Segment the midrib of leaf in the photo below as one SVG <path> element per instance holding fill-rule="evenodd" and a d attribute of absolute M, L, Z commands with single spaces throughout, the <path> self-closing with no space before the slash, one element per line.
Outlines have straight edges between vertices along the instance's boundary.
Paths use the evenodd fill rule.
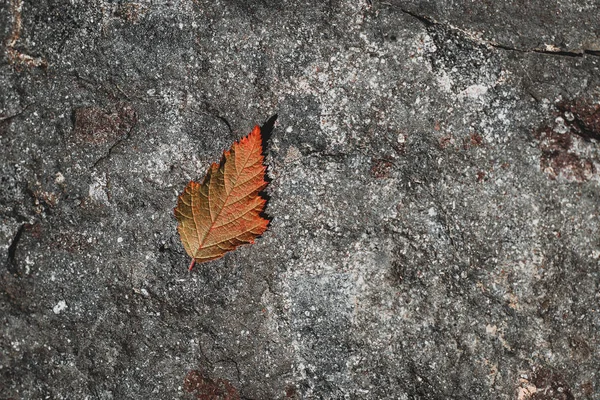
<path fill-rule="evenodd" d="M 209 234 L 212 230 L 222 211 L 225 207 L 227 203 L 227 200 L 234 189 L 236 185 L 237 180 L 246 166 L 249 159 L 253 153 L 256 146 L 256 142 L 254 142 L 251 150 L 249 154 L 244 162 L 243 166 L 239 171 L 236 164 L 236 175 L 234 183 L 231 187 L 231 189 L 226 195 L 223 205 L 219 210 L 216 216 L 212 221 L 211 225 L 204 235 L 199 243 L 196 253 L 201 249 Z M 211 210 L 209 197 L 207 197 L 209 209 L 209 215 Z M 221 241 L 216 244 L 211 246 L 212 247 L 218 244 L 226 241 L 232 239 L 231 238 Z M 198 231 L 197 223 L 194 217 L 194 222 L 196 227 L 196 231 Z M 210 196 L 210 185 L 209 188 L 209 192 L 208 196 Z M 235 149 L 233 153 L 234 158 L 235 156 Z M 192 197 L 192 205 L 193 203 L 193 195 Z"/>

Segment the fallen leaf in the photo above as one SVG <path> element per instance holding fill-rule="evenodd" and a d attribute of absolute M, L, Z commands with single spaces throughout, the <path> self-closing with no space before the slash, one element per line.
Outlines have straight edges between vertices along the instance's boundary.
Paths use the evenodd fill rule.
<path fill-rule="evenodd" d="M 190 181 L 180 196 L 174 212 L 178 222 L 178 231 L 186 252 L 192 259 L 189 267 L 190 271 L 196 262 L 201 263 L 220 258 L 226 253 L 245 243 L 251 243 L 268 228 L 269 220 L 261 217 L 267 200 L 259 194 L 267 185 L 265 178 L 266 167 L 263 163 L 264 159 L 262 146 L 263 138 L 260 127 L 256 125 L 250 134 L 232 145 L 231 150 L 225 151 L 219 164 L 212 163 L 202 183 Z M 274 115 L 262 128 L 264 134 L 265 128 L 271 129 L 276 117 Z"/>

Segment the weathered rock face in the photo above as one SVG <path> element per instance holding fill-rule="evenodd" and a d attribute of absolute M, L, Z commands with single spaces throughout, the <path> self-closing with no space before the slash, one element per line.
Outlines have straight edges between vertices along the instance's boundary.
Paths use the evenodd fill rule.
<path fill-rule="evenodd" d="M 0 0 L 0 33 L 4 49 L 0 69 L 0 398 L 200 399 L 343 398 L 376 399 L 600 399 L 600 110 L 599 4 L 594 1 L 469 2 L 365 1 L 142 1 Z M 190 179 L 199 179 L 229 145 L 276 112 L 280 115 L 268 151 L 271 228 L 255 243 L 187 273 L 188 260 L 176 232 L 172 210 L 178 194 Z"/>
<path fill-rule="evenodd" d="M 600 52 L 600 39 L 598 28 L 598 3 L 594 1 L 575 2 L 559 0 L 551 0 L 547 1 L 533 0 L 525 3 L 513 0 L 497 2 L 484 0 L 478 2 L 464 1 L 460 2 L 413 0 L 390 0 L 388 3 L 424 21 L 449 26 L 479 40 L 486 41 L 488 45 L 525 52 L 535 51 L 539 52 L 560 53 L 573 56 L 585 53 L 592 54 Z"/>

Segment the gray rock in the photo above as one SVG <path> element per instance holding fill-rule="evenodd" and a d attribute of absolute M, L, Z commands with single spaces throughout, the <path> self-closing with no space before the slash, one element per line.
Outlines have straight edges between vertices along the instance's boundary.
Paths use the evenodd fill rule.
<path fill-rule="evenodd" d="M 201 0 L 95 2 L 0 0 L 0 34 L 4 49 L 0 64 L 0 398 L 194 399 L 349 398 L 364 399 L 600 399 L 600 145 L 599 4 L 593 1 L 509 2 L 332 1 L 328 2 Z M 172 209 L 189 179 L 200 180 L 225 149 L 276 112 L 280 117 L 268 145 L 270 228 L 257 242 L 187 272 L 188 258 L 180 242 Z"/>

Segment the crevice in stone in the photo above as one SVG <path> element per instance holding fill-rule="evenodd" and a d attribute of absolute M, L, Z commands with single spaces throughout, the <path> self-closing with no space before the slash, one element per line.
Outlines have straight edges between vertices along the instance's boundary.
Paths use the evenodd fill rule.
<path fill-rule="evenodd" d="M 7 121 L 8 121 L 19 116 L 25 112 L 31 104 L 28 104 L 16 113 L 10 115 L 0 116 L 0 122 Z"/>
<path fill-rule="evenodd" d="M 92 166 L 92 169 L 95 169 L 98 165 L 101 162 L 105 161 L 105 160 L 110 158 L 114 149 L 115 148 L 124 141 L 128 140 L 131 136 L 131 134 L 137 123 L 135 120 L 131 127 L 127 130 L 124 137 L 118 139 L 115 143 L 111 145 L 105 155 L 96 160 Z"/>
<path fill-rule="evenodd" d="M 212 116 L 212 117 L 217 119 L 224 123 L 227 127 L 229 131 L 229 132 L 233 134 L 233 130 L 230 123 L 229 122 L 224 116 L 222 116 L 220 111 L 216 108 L 211 105 L 208 101 L 204 100 L 202 103 L 204 106 L 205 110 L 200 112 L 206 115 Z"/>
<path fill-rule="evenodd" d="M 8 248 L 8 255 L 6 265 L 9 272 L 14 273 L 16 272 L 16 266 L 15 261 L 16 249 L 22 235 L 25 225 L 26 224 L 21 224 L 19 227 Z"/>
<path fill-rule="evenodd" d="M 231 134 L 233 132 L 232 128 L 230 124 L 226 118 L 221 116 L 222 115 L 217 115 L 216 118 L 222 121 L 228 128 Z"/>
<path fill-rule="evenodd" d="M 215 365 L 221 363 L 229 363 L 233 365 L 236 371 L 236 375 L 238 383 L 241 383 L 241 370 L 237 361 L 234 359 L 230 357 L 225 357 L 214 362 Z"/>
<path fill-rule="evenodd" d="M 412 12 L 402 8 L 398 7 L 398 8 L 401 12 L 410 16 L 416 19 L 422 23 L 426 26 L 429 27 L 437 25 L 441 25 L 441 24 L 433 20 L 421 15 Z"/>
<path fill-rule="evenodd" d="M 401 12 L 416 19 L 427 27 L 433 27 L 440 26 L 451 30 L 460 32 L 465 35 L 470 39 L 479 44 L 502 50 L 524 53 L 534 53 L 546 55 L 562 57 L 579 58 L 589 55 L 591 56 L 600 57 L 600 50 L 587 49 L 573 50 L 549 50 L 537 48 L 529 49 L 517 48 L 487 40 L 480 39 L 472 36 L 473 34 L 465 30 L 449 24 L 440 23 L 431 18 L 412 12 L 401 7 L 397 7 Z M 388 5 L 393 6 L 391 3 L 382 3 Z"/>

